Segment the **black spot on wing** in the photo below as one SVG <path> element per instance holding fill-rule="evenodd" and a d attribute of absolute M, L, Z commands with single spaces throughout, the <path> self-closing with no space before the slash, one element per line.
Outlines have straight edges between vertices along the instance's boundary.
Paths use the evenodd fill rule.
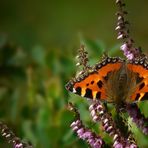
<path fill-rule="evenodd" d="M 101 89 L 103 85 L 102 81 L 100 79 L 97 83 L 98 87 Z"/>
<path fill-rule="evenodd" d="M 76 94 L 81 95 L 81 89 L 82 91 L 81 87 L 77 87 L 76 90 Z"/>
<path fill-rule="evenodd" d="M 94 84 L 94 81 L 91 81 L 91 84 Z"/>
<path fill-rule="evenodd" d="M 96 99 L 100 99 L 101 97 L 101 92 L 97 92 L 96 97 Z"/>
<path fill-rule="evenodd" d="M 108 80 L 108 76 L 105 76 L 104 79 L 106 82 Z"/>
<path fill-rule="evenodd" d="M 105 81 L 109 81 L 108 80 L 112 72 L 110 72 L 112 71 L 108 72 L 106 76 L 103 77 Z"/>
<path fill-rule="evenodd" d="M 137 77 L 136 83 L 138 83 L 142 82 L 143 78 L 141 76 L 140 78 L 138 74 Z"/>
<path fill-rule="evenodd" d="M 89 98 L 93 98 L 92 91 L 91 89 L 87 88 L 86 91 L 85 95 L 84 96 L 84 97 Z"/>
<path fill-rule="evenodd" d="M 136 102 L 139 98 L 140 96 L 140 94 L 138 93 L 135 98 Z"/>
<path fill-rule="evenodd" d="M 89 86 L 89 83 L 87 83 L 86 86 Z"/>
<path fill-rule="evenodd" d="M 141 85 L 140 83 L 139 90 L 141 90 L 145 85 L 144 81 Z"/>

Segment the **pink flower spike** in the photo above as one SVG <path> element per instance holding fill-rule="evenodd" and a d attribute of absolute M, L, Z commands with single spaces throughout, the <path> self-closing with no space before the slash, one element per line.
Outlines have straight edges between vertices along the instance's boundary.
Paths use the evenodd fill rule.
<path fill-rule="evenodd" d="M 126 43 L 124 44 L 120 47 L 121 50 L 124 51 L 128 50 L 128 47 Z"/>

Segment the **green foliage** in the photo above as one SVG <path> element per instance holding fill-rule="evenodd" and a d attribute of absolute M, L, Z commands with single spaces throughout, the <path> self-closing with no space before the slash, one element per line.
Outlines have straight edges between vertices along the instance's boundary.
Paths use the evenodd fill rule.
<path fill-rule="evenodd" d="M 79 47 L 79 41 L 77 41 L 77 33 L 80 31 L 88 37 L 81 37 L 80 42 L 84 44 L 89 54 L 90 63 L 91 65 L 96 63 L 105 51 L 114 56 L 119 55 L 123 56 L 116 41 L 113 31 L 115 24 L 115 17 L 113 17 L 115 12 L 113 1 L 101 1 L 96 0 L 92 2 L 90 1 L 70 1 L 66 0 L 62 1 L 20 1 L 18 0 L 14 1 L 0 1 L 0 21 L 1 19 L 0 28 L 0 119 L 5 121 L 6 124 L 15 132 L 18 137 L 31 141 L 36 148 L 71 148 L 88 147 L 87 144 L 80 140 L 76 136 L 69 127 L 74 118 L 73 114 L 66 110 L 68 101 L 74 102 L 77 106 L 81 114 L 82 119 L 86 125 L 95 130 L 99 135 L 104 136 L 106 141 L 111 142 L 107 134 L 102 133 L 100 129 L 100 125 L 96 125 L 91 122 L 91 118 L 88 111 L 88 102 L 82 98 L 69 93 L 65 90 L 65 84 L 76 73 L 75 61 L 76 51 Z M 143 3 L 134 1 L 134 8 L 133 6 L 133 1 L 127 1 L 127 6 L 129 6 L 132 13 L 130 14 L 133 19 L 135 28 L 132 30 L 137 41 L 147 50 L 147 40 L 146 35 L 147 23 L 145 18 L 147 13 L 147 6 L 148 0 Z M 134 125 L 134 129 L 139 145 L 143 148 L 148 147 L 147 137 L 142 135 L 140 131 Z M 139 105 L 143 113 L 148 117 L 147 103 L 140 103 Z M 10 148 L 4 139 L 0 138 L 0 147 Z M 136 15 L 139 13 L 139 9 L 141 15 Z"/>
<path fill-rule="evenodd" d="M 73 114 L 67 110 L 67 102 L 70 101 L 74 102 L 78 107 L 80 111 L 82 118 L 86 125 L 93 129 L 98 133 L 105 136 L 105 139 L 110 142 L 107 135 L 103 133 L 99 130 L 99 125 L 92 124 L 88 110 L 88 106 L 87 101 L 82 98 L 72 94 L 69 96 L 67 92 L 64 87 L 65 84 L 69 79 L 75 71 L 74 59 L 72 53 L 72 51 L 64 49 L 64 53 L 62 50 L 48 50 L 39 45 L 34 47 L 33 47 L 31 51 L 27 51 L 9 42 L 4 42 L 0 49 L 0 67 L 1 71 L 0 76 L 0 105 L 1 103 L 0 114 L 1 120 L 3 120 L 13 129 L 17 136 L 28 140 L 32 142 L 35 147 L 39 148 L 43 147 L 46 148 L 51 147 L 55 148 L 60 146 L 61 148 L 70 147 L 74 148 L 83 147 L 88 147 L 83 141 L 77 139 L 76 135 L 72 132 L 70 128 L 70 124 L 74 118 Z M 97 57 L 100 57 L 103 51 L 104 45 L 102 42 L 85 39 L 85 44 L 88 49 L 88 52 L 91 51 L 91 58 L 97 59 Z M 141 103 L 141 107 L 145 114 L 147 114 L 146 105 Z M 138 140 L 140 145 L 147 145 L 144 135 L 142 142 Z M 8 147 L 5 141 L 1 140 L 0 147 Z M 135 132 L 138 138 L 140 133 L 136 130 Z M 100 49 L 98 53 L 98 49 Z"/>

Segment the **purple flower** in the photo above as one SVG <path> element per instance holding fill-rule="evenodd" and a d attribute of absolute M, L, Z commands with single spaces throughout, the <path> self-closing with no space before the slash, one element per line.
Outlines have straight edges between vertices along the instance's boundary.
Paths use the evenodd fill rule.
<path fill-rule="evenodd" d="M 124 9 L 125 3 L 124 5 L 123 0 L 117 0 L 116 3 L 117 5 L 118 3 L 119 11 L 117 14 L 117 25 L 115 29 L 116 31 L 117 29 L 118 33 L 117 39 L 122 39 L 123 41 L 123 43 L 120 48 L 123 51 L 124 55 L 128 58 L 126 59 L 132 60 L 136 57 L 141 56 L 141 52 L 140 48 L 135 48 L 134 46 L 134 42 L 132 38 L 130 37 L 129 30 L 127 25 L 129 24 L 128 21 L 125 20 L 125 16 L 127 13 Z"/>
<path fill-rule="evenodd" d="M 89 129 L 85 127 L 80 119 L 80 116 L 77 110 L 73 105 L 72 103 L 68 104 L 70 105 L 70 110 L 74 111 L 74 112 L 76 115 L 76 121 L 72 122 L 71 126 L 72 130 L 76 133 L 79 138 L 85 141 L 93 148 L 102 148 L 105 143 L 104 142 L 101 138 Z"/>
<path fill-rule="evenodd" d="M 100 122 L 102 123 L 102 126 L 104 130 L 108 135 L 112 137 L 113 141 L 113 147 L 116 148 L 137 148 L 137 146 L 133 137 L 132 133 L 129 129 L 128 127 L 128 123 L 124 116 L 124 113 L 120 110 L 119 106 L 116 106 L 116 111 L 117 111 L 115 120 L 112 120 L 115 118 L 112 118 L 112 114 L 108 112 L 107 106 L 106 106 L 101 102 L 98 100 L 94 100 L 96 101 L 92 101 L 92 103 L 89 108 L 90 114 L 92 118 L 92 119 L 95 123 Z M 118 31 L 118 35 L 117 39 L 122 39 L 123 43 L 120 48 L 121 50 L 127 58 L 129 60 L 133 60 L 138 57 L 142 57 L 143 56 L 141 53 L 141 49 L 134 46 L 134 42 L 131 38 L 129 34 L 129 29 L 127 28 L 128 22 L 124 16 L 128 13 L 123 9 L 125 5 L 122 0 L 116 0 L 116 3 L 119 7 L 119 11 L 117 14 L 117 18 L 118 18 L 116 30 Z M 88 128 L 85 127 L 82 122 L 80 118 L 80 115 L 76 108 L 71 103 L 70 106 L 70 110 L 74 111 L 76 118 L 76 119 L 71 125 L 72 130 L 76 133 L 79 138 L 87 142 L 91 147 L 96 148 L 100 148 L 105 145 L 105 144 L 101 137 L 100 137 L 93 132 Z M 142 129 L 143 133 L 148 134 L 148 125 L 145 125 L 145 123 L 148 123 L 148 119 L 144 118 L 137 106 L 131 105 L 127 105 L 127 107 L 124 101 L 124 111 L 126 111 L 127 110 L 129 114 L 137 125 L 138 127 Z M 78 55 L 79 62 L 78 66 L 79 65 L 83 67 L 83 72 L 82 70 L 81 74 L 87 72 L 87 73 L 92 70 L 90 66 L 88 65 L 88 61 L 87 52 L 85 52 L 84 47 L 83 45 L 79 50 L 79 57 Z"/>
<path fill-rule="evenodd" d="M 104 142 L 101 138 L 91 131 L 89 129 L 85 128 L 85 126 L 83 125 L 81 120 L 79 119 L 78 119 L 72 123 L 71 126 L 73 130 L 74 131 L 76 132 L 79 138 L 84 140 L 87 141 L 90 146 L 94 148 L 101 148 L 103 146 Z"/>
<path fill-rule="evenodd" d="M 135 148 L 137 148 L 136 144 L 129 140 L 128 137 L 123 137 L 121 133 L 120 134 L 120 129 L 117 128 L 111 116 L 112 115 L 107 112 L 99 101 L 94 102 L 94 103 L 90 105 L 89 109 L 90 111 L 90 113 L 93 119 L 95 118 L 93 117 L 96 117 L 101 120 L 97 120 L 102 122 L 102 125 L 106 133 L 107 133 L 111 136 L 113 137 L 113 143 L 114 141 L 113 147 L 116 148 L 120 148 L 124 147 L 131 148 L 135 146 Z M 96 120 L 95 122 L 97 122 Z M 120 122 L 119 123 L 120 125 Z"/>
<path fill-rule="evenodd" d="M 120 48 L 124 53 L 125 56 L 130 60 L 132 60 L 134 57 L 133 53 L 131 53 L 129 46 L 126 42 L 125 44 L 123 44 Z"/>
<path fill-rule="evenodd" d="M 21 143 L 17 144 L 13 147 L 16 148 L 23 148 L 23 144 Z"/>
<path fill-rule="evenodd" d="M 22 141 L 22 140 L 15 135 L 7 126 L 7 125 L 1 122 L 0 121 L 0 125 L 1 135 L 6 139 L 8 143 L 12 143 L 14 148 L 33 148 L 31 144 L 27 142 Z"/>
<path fill-rule="evenodd" d="M 137 148 L 137 145 L 133 144 L 129 145 L 129 148 Z M 128 148 L 128 147 L 127 146 L 127 148 Z"/>
<path fill-rule="evenodd" d="M 116 142 L 118 143 L 114 143 L 113 147 L 116 148 L 124 148 L 124 145 L 123 144 Z"/>

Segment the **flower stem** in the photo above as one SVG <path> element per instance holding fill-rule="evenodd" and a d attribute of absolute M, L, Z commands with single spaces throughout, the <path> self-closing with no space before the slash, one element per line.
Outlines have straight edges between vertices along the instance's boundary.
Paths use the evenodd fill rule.
<path fill-rule="evenodd" d="M 122 127 L 117 128 L 116 124 L 115 123 L 112 118 L 111 114 L 105 111 L 107 110 L 103 107 L 103 105 L 98 101 L 94 101 L 94 103 L 90 105 L 89 109 L 91 113 L 91 115 L 93 119 L 93 121 L 97 122 L 98 121 L 100 120 L 102 123 L 102 125 L 106 133 L 107 133 L 111 136 L 113 137 L 113 147 L 116 148 L 130 146 L 132 145 L 133 146 L 136 148 L 137 148 L 137 144 L 136 146 L 135 142 L 129 140 L 131 139 L 128 139 L 128 137 L 124 137 L 121 128 L 124 128 Z M 118 120 L 118 124 L 121 124 L 119 123 L 120 121 Z"/>
<path fill-rule="evenodd" d="M 124 55 L 128 58 L 126 59 L 133 60 L 135 58 L 143 56 L 145 56 L 142 52 L 140 47 L 136 48 L 134 45 L 134 41 L 132 37 L 131 39 L 129 28 L 129 23 L 126 19 L 125 16 L 128 14 L 127 11 L 124 10 L 125 6 L 124 0 L 116 0 L 116 3 L 118 7 L 118 12 L 116 13 L 117 17 L 117 25 L 115 29 L 116 30 L 118 31 L 118 35 L 117 39 L 122 39 L 123 41 L 123 43 L 121 47 L 120 48 L 124 53 Z"/>
<path fill-rule="evenodd" d="M 9 129 L 7 125 L 2 122 L 0 122 L 0 126 L 1 134 L 7 141 L 8 143 L 12 143 L 14 148 L 33 148 L 33 147 L 30 143 L 22 141 L 19 137 L 18 137 Z"/>
<path fill-rule="evenodd" d="M 80 118 L 80 115 L 78 111 L 71 102 L 70 104 L 69 102 L 69 109 L 75 113 L 76 120 L 72 122 L 71 126 L 72 130 L 76 133 L 79 138 L 85 141 L 93 148 L 103 148 L 105 145 L 105 143 L 100 136 L 96 135 L 97 134 L 93 132 L 89 129 L 84 126 Z"/>

